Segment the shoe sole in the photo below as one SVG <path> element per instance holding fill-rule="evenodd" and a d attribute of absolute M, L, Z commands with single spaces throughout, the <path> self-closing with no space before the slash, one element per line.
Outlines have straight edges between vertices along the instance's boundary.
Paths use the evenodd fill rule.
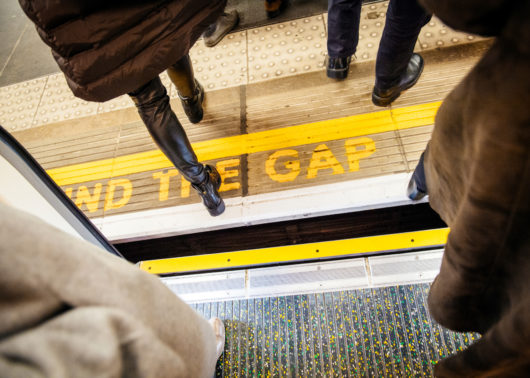
<path fill-rule="evenodd" d="M 398 92 L 394 95 L 389 97 L 383 97 L 377 96 L 372 90 L 372 101 L 374 105 L 384 107 L 389 105 L 397 99 L 401 94 L 403 92 L 415 85 L 418 81 L 421 76 L 424 67 L 424 63 L 420 68 L 419 74 L 417 76 L 413 81 L 405 86 Z"/>
<path fill-rule="evenodd" d="M 338 70 L 336 69 L 329 69 L 329 67 L 326 71 L 327 76 L 328 78 L 337 79 L 345 79 L 348 75 L 348 73 L 349 69 Z"/>
<path fill-rule="evenodd" d="M 204 41 L 205 45 L 205 46 L 210 48 L 215 46 L 231 31 L 232 31 L 239 22 L 239 16 L 238 14 L 230 28 L 227 28 L 225 32 L 218 36 L 218 38 L 213 41 Z"/>
<path fill-rule="evenodd" d="M 380 97 L 376 95 L 376 94 L 372 92 L 372 101 L 374 105 L 382 107 L 385 107 L 389 105 L 397 99 L 401 94 L 402 90 L 398 92 L 397 93 L 397 94 L 390 97 Z"/>

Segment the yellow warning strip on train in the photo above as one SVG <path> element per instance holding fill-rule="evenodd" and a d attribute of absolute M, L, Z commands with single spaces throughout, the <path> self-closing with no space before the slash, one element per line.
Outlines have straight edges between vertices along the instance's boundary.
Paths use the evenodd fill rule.
<path fill-rule="evenodd" d="M 217 270 L 275 264 L 279 263 L 298 262 L 326 258 L 326 259 L 344 257 L 388 251 L 408 250 L 414 248 L 432 247 L 445 245 L 450 228 L 439 229 L 393 234 L 313 243 L 258 249 L 185 257 L 143 261 L 139 264 L 141 269 L 154 274 L 168 274 Z"/>
<path fill-rule="evenodd" d="M 434 124 L 434 118 L 441 101 L 394 109 L 299 125 L 199 142 L 192 144 L 200 161 L 205 161 L 309 144 L 342 139 L 430 125 Z M 54 181 L 60 186 L 86 182 L 173 167 L 172 163 L 159 150 L 138 153 L 51 169 L 47 171 Z"/>

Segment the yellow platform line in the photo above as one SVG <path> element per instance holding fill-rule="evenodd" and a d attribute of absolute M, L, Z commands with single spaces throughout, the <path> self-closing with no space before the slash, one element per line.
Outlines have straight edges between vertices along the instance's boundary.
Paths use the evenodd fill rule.
<path fill-rule="evenodd" d="M 140 262 L 140 268 L 150 273 L 157 274 L 164 274 L 219 270 L 230 268 L 247 267 L 280 263 L 305 261 L 324 258 L 337 258 L 377 252 L 402 250 L 414 248 L 442 246 L 446 244 L 449 228 L 438 229 L 349 239 L 259 249 L 185 257 L 154 260 Z"/>
<path fill-rule="evenodd" d="M 434 117 L 441 102 L 434 102 L 425 104 L 346 117 L 293 126 L 193 143 L 193 147 L 200 161 L 205 161 L 308 144 L 317 143 L 416 127 L 434 124 Z M 54 181 L 60 186 L 111 178 L 160 169 L 174 167 L 159 149 L 139 153 L 51 169 L 47 171 Z"/>

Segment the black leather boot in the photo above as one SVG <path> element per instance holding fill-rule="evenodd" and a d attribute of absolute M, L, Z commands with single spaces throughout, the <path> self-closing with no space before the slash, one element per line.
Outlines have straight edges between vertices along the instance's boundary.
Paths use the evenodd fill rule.
<path fill-rule="evenodd" d="M 216 169 L 209 165 L 205 165 L 204 170 L 206 174 L 204 181 L 199 184 L 191 183 L 192 187 L 196 190 L 203 201 L 203 203 L 209 212 L 211 216 L 217 216 L 223 213 L 225 209 L 225 205 L 224 202 L 220 196 L 218 191 L 221 184 L 221 179 L 220 175 Z"/>
<path fill-rule="evenodd" d="M 201 84 L 195 79 L 195 85 L 194 95 L 191 97 L 186 97 L 182 96 L 178 93 L 179 98 L 181 101 L 184 110 L 190 122 L 195 124 L 200 122 L 203 117 L 203 111 L 202 104 L 204 97 L 204 90 Z"/>
<path fill-rule="evenodd" d="M 389 88 L 381 88 L 376 81 L 372 94 L 372 100 L 375 106 L 386 106 L 390 104 L 400 96 L 401 92 L 412 87 L 418 80 L 422 72 L 424 65 L 423 58 L 418 54 L 414 53 L 409 62 L 406 71 L 397 84 Z"/>
<path fill-rule="evenodd" d="M 212 167 L 202 165 L 197 158 L 182 126 L 171 109 L 166 91 L 158 76 L 136 91 L 129 94 L 137 106 L 139 114 L 154 140 L 167 157 L 198 192 L 211 215 L 215 216 L 221 214 L 224 210 L 224 203 L 217 192 L 221 184 L 220 174 Z"/>

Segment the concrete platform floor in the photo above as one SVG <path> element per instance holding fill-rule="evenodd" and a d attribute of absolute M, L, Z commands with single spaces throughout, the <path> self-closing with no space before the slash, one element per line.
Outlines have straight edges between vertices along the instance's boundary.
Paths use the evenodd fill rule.
<path fill-rule="evenodd" d="M 47 75 L 59 72 L 59 68 L 51 55 L 49 47 L 43 43 L 37 33 L 33 24 L 24 13 L 17 0 L 1 0 L 0 5 L 0 86 L 4 86 L 38 78 Z M 324 13 L 327 8 L 327 0 L 291 0 L 290 4 L 281 15 L 273 19 L 268 19 L 264 7 L 263 1 L 249 0 L 228 0 L 226 10 L 237 9 L 240 15 L 240 21 L 235 31 L 243 30 L 268 24 L 282 22 L 297 18 L 310 16 Z"/>

